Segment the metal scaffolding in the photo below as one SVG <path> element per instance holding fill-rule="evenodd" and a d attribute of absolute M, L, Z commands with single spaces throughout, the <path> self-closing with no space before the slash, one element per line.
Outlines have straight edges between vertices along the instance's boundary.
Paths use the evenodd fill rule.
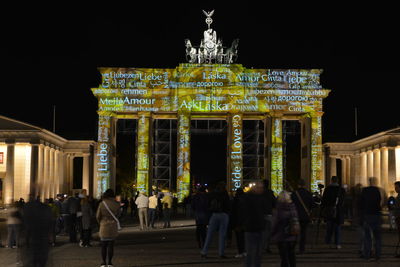
<path fill-rule="evenodd" d="M 243 179 L 245 183 L 246 179 L 248 181 L 256 180 L 264 178 L 264 125 L 263 121 L 259 120 L 245 120 L 243 124 Z"/>

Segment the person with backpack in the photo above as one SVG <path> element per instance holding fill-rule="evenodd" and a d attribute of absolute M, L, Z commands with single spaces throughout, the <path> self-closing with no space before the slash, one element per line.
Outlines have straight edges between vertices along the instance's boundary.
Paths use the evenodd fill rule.
<path fill-rule="evenodd" d="M 228 194 L 223 183 L 219 183 L 215 188 L 209 195 L 208 209 L 211 214 L 211 217 L 209 221 L 209 225 L 205 242 L 202 250 L 201 251 L 201 257 L 206 259 L 208 250 L 211 243 L 214 232 L 219 231 L 219 238 L 218 253 L 220 258 L 226 258 L 225 252 L 225 242 L 227 229 L 229 221 L 230 203 L 229 195 Z"/>
<path fill-rule="evenodd" d="M 299 218 L 300 229 L 299 248 L 299 253 L 302 254 L 305 252 L 305 248 L 307 232 L 308 225 L 311 220 L 311 211 L 313 207 L 314 203 L 313 197 L 311 193 L 305 187 L 305 181 L 301 178 L 298 183 L 298 189 L 294 191 L 291 195 L 294 204 L 295 204 L 296 208 Z"/>
<path fill-rule="evenodd" d="M 291 267 L 296 266 L 296 258 L 295 251 L 296 239 L 300 232 L 300 226 L 298 220 L 298 216 L 297 211 L 295 205 L 292 200 L 290 193 L 284 190 L 278 196 L 276 209 L 273 218 L 271 240 L 277 242 L 278 247 L 281 260 L 281 266 L 287 266 Z"/>
<path fill-rule="evenodd" d="M 335 241 L 335 249 L 341 249 L 341 226 L 344 222 L 344 218 L 343 209 L 345 194 L 345 190 L 339 185 L 339 181 L 337 176 L 332 176 L 330 185 L 325 188 L 322 198 L 321 206 L 324 217 L 327 223 L 327 229 L 325 237 L 325 243 L 330 246 L 332 236 L 334 233 Z"/>

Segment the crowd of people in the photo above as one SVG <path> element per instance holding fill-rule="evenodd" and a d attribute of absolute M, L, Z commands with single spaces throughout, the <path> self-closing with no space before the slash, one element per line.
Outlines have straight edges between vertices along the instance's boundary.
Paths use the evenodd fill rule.
<path fill-rule="evenodd" d="M 338 177 L 333 176 L 329 185 L 322 191 L 323 186 L 319 187 L 322 192 L 312 193 L 305 188 L 306 182 L 300 178 L 297 188 L 281 192 L 276 199 L 273 192 L 269 189 L 268 181 L 256 182 L 245 194 L 242 188 L 237 189 L 234 195 L 230 195 L 223 184 L 219 184 L 213 188 L 200 187 L 190 199 L 196 222 L 196 238 L 202 258 L 206 258 L 209 252 L 209 246 L 214 233 L 218 231 L 218 255 L 222 258 L 226 257 L 224 252 L 233 232 L 236 236 L 237 252 L 236 258 L 245 258 L 246 266 L 261 266 L 262 253 L 271 253 L 271 243 L 276 244 L 281 258 L 281 266 L 296 266 L 296 254 L 305 254 L 307 241 L 307 230 L 310 223 L 317 224 L 319 233 L 319 226 L 322 222 L 326 223 L 326 230 L 324 240 L 327 247 L 334 249 L 342 249 L 341 229 L 346 219 L 353 226 L 357 228 L 359 239 L 359 257 L 369 261 L 378 261 L 381 256 L 382 240 L 381 235 L 382 217 L 382 210 L 386 205 L 389 210 L 389 219 L 392 229 L 397 228 L 400 242 L 400 180 L 393 185 L 398 195 L 387 202 L 385 194 L 377 185 L 377 179 L 373 177 L 369 178 L 369 186 L 362 188 L 360 184 L 350 191 L 346 187 L 339 184 Z"/>
<path fill-rule="evenodd" d="M 369 186 L 362 188 L 360 184 L 349 190 L 340 184 L 337 177 L 332 177 L 331 182 L 323 191 L 313 194 L 307 190 L 305 181 L 300 179 L 296 188 L 284 190 L 276 197 L 266 180 L 258 181 L 246 192 L 239 187 L 234 194 L 228 193 L 223 182 L 209 188 L 199 187 L 196 192 L 186 198 L 184 204 L 186 217 L 194 216 L 196 224 L 196 239 L 202 258 L 207 258 L 214 233 L 218 232 L 218 254 L 220 258 L 226 258 L 225 249 L 235 234 L 237 249 L 236 258 L 244 258 L 246 266 L 261 266 L 262 253 L 271 253 L 271 245 L 276 244 L 281 260 L 281 266 L 296 266 L 296 254 L 305 253 L 307 245 L 307 230 L 310 224 L 326 222 L 325 244 L 331 248 L 342 249 L 341 228 L 346 218 L 358 230 L 360 257 L 369 260 L 379 260 L 381 256 L 382 240 L 381 234 L 382 216 L 382 207 L 387 206 L 389 213 L 389 222 L 391 229 L 398 228 L 400 241 L 400 180 L 393 185 L 398 197 L 393 196 L 386 201 L 385 193 L 377 186 L 377 179 L 373 177 L 369 178 Z M 6 244 L 7 248 L 23 247 L 23 260 L 36 266 L 46 263 L 49 247 L 56 245 L 58 235 L 64 235 L 69 238 L 69 242 L 78 244 L 82 247 L 91 247 L 92 230 L 98 227 L 101 246 L 102 266 L 111 266 L 114 253 L 114 242 L 121 228 L 120 219 L 128 215 L 128 206 L 132 215 L 138 217 L 141 232 L 155 228 L 155 220 L 162 218 L 164 228 L 171 228 L 171 215 L 176 207 L 176 199 L 167 189 L 160 192 L 152 192 L 150 196 L 140 191 L 130 199 L 117 197 L 112 190 L 108 189 L 99 201 L 80 193 L 69 196 L 58 194 L 55 200 L 51 198 L 41 202 L 40 198 L 31 197 L 27 204 L 22 198 L 8 208 L 7 225 L 8 234 Z"/>

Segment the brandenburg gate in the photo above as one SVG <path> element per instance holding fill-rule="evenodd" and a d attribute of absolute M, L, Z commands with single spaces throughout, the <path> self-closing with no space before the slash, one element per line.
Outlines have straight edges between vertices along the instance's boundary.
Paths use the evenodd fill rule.
<path fill-rule="evenodd" d="M 135 174 L 137 190 L 149 193 L 152 185 L 151 150 L 153 133 L 152 124 L 154 120 L 162 119 L 177 120 L 177 172 L 176 191 L 180 202 L 189 194 L 191 186 L 190 157 L 190 122 L 197 119 L 226 120 L 228 129 L 227 140 L 228 147 L 227 188 L 232 191 L 243 186 L 243 120 L 264 120 L 264 178 L 269 179 L 272 191 L 279 193 L 283 188 L 283 141 L 282 120 L 296 120 L 301 122 L 301 174 L 312 191 L 318 191 L 318 184 L 323 183 L 321 123 L 323 100 L 331 91 L 322 88 L 320 81 L 321 69 L 248 69 L 241 65 L 233 63 L 237 55 L 237 40 L 228 48 L 223 47 L 215 32 L 210 27 L 211 12 L 206 12 L 208 28 L 204 33 L 204 37 L 199 48 L 191 46 L 190 41 L 186 40 L 186 50 L 188 61 L 173 69 L 127 68 L 98 68 L 103 78 L 99 87 L 91 89 L 98 102 L 98 135 L 95 189 L 95 195 L 98 196 L 108 188 L 115 188 L 116 170 L 116 123 L 118 119 L 137 119 L 136 151 Z"/>

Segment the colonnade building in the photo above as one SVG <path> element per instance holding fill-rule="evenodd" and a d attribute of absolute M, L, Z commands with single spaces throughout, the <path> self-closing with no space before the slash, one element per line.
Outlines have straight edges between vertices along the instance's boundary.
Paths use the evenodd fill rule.
<path fill-rule="evenodd" d="M 367 187 L 369 177 L 376 177 L 379 183 L 379 186 L 385 190 L 387 194 L 393 194 L 394 188 L 394 182 L 400 181 L 400 127 L 394 129 L 378 133 L 368 137 L 349 143 L 324 143 L 325 167 L 325 177 L 338 176 L 342 177 L 342 184 L 346 184 L 351 187 L 360 184 Z"/>
<path fill-rule="evenodd" d="M 71 193 L 74 188 L 85 189 L 88 194 L 91 194 L 93 178 L 93 155 L 96 141 L 67 140 L 52 132 L 29 124 L 6 117 L 0 115 L 0 202 L 6 205 L 12 203 L 20 198 L 29 199 L 29 195 L 40 196 L 41 200 L 52 197 L 53 198 L 59 193 Z"/>

